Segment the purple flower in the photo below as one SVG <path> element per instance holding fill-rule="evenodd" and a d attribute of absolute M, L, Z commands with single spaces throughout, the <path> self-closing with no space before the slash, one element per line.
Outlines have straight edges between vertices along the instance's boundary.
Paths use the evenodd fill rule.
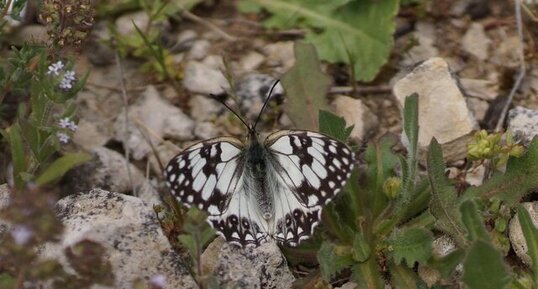
<path fill-rule="evenodd" d="M 154 286 L 158 288 L 164 288 L 166 285 L 166 277 L 163 275 L 155 275 L 150 278 L 149 282 L 151 286 Z"/>
<path fill-rule="evenodd" d="M 21 246 L 26 245 L 33 235 L 33 232 L 27 226 L 23 225 L 17 225 L 19 226 L 15 226 L 11 229 L 10 233 L 16 244 L 21 245 Z"/>
<path fill-rule="evenodd" d="M 60 142 L 66 144 L 68 143 L 70 139 L 69 135 L 66 134 L 62 132 L 58 132 L 57 135 L 58 138 Z"/>
<path fill-rule="evenodd" d="M 48 66 L 48 69 L 47 74 L 49 75 L 53 74 L 55 75 L 59 75 L 60 71 L 63 69 L 64 65 L 61 61 L 57 61 L 57 62 L 52 64 Z"/>

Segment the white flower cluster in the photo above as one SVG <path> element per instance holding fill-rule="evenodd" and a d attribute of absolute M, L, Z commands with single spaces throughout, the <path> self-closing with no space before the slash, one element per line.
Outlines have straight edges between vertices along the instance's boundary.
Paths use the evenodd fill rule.
<path fill-rule="evenodd" d="M 68 90 L 72 88 L 74 83 L 76 80 L 75 72 L 72 70 L 68 70 L 63 73 L 59 86 L 61 89 Z M 48 70 L 46 74 L 51 75 L 59 76 L 60 74 L 63 70 L 65 66 L 62 61 L 58 61 L 48 66 Z"/>
<path fill-rule="evenodd" d="M 58 124 L 60 128 L 68 129 L 74 132 L 78 129 L 78 127 L 75 123 L 75 122 L 66 117 L 59 120 Z M 65 144 L 69 142 L 70 138 L 71 137 L 67 134 L 63 132 L 58 132 L 57 135 L 58 139 L 60 142 Z"/>

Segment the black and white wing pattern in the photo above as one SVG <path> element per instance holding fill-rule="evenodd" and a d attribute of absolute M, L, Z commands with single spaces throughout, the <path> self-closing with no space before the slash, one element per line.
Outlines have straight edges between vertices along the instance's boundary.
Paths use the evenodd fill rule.
<path fill-rule="evenodd" d="M 353 167 L 353 154 L 347 146 L 339 141 L 319 133 L 307 131 L 294 131 L 287 130 L 274 133 L 268 136 L 265 142 L 265 146 L 272 155 L 273 166 L 277 172 L 281 190 L 274 196 L 275 202 L 275 215 L 272 229 L 273 237 L 282 243 L 293 246 L 312 235 L 314 228 L 319 224 L 323 206 L 332 200 L 338 192 L 342 189 L 350 175 Z"/>
<path fill-rule="evenodd" d="M 255 214 L 256 205 L 243 190 L 243 174 L 244 144 L 235 138 L 227 137 L 220 137 L 198 143 L 186 149 L 171 160 L 165 170 L 166 182 L 175 197 L 188 207 L 195 206 L 209 214 L 208 221 L 226 240 L 242 245 L 258 245 L 267 238 L 267 230 L 263 230 L 259 214 Z"/>

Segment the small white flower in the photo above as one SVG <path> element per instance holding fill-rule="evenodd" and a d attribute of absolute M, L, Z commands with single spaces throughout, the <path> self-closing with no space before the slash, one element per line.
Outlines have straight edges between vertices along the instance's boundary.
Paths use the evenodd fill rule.
<path fill-rule="evenodd" d="M 165 288 L 166 284 L 166 277 L 163 275 L 155 275 L 151 277 L 149 281 L 150 285 L 154 286 L 158 288 Z"/>
<path fill-rule="evenodd" d="M 61 61 L 57 61 L 57 62 L 52 64 L 48 66 L 48 70 L 47 74 L 50 75 L 50 74 L 59 75 L 60 71 L 63 69 L 64 65 Z"/>
<path fill-rule="evenodd" d="M 67 90 L 72 88 L 73 86 L 74 81 L 76 80 L 75 73 L 74 71 L 70 70 L 66 72 L 65 72 L 61 81 L 59 85 L 60 88 L 63 89 Z"/>
<path fill-rule="evenodd" d="M 67 118 L 63 118 L 59 120 L 59 126 L 62 128 L 69 128 L 71 124 L 71 120 L 70 119 L 66 117 Z"/>
<path fill-rule="evenodd" d="M 74 132 L 75 131 L 78 129 L 78 125 L 73 121 L 66 117 L 67 118 L 60 119 L 59 122 L 59 126 L 62 128 L 66 128 Z"/>
<path fill-rule="evenodd" d="M 33 232 L 28 227 L 23 225 L 18 225 L 20 226 L 16 226 L 11 229 L 10 233 L 12 237 L 17 244 L 22 246 L 28 243 L 28 242 L 33 235 Z"/>
<path fill-rule="evenodd" d="M 58 132 L 57 135 L 58 138 L 60 142 L 66 144 L 68 143 L 70 139 L 69 135 L 66 134 L 62 132 Z"/>

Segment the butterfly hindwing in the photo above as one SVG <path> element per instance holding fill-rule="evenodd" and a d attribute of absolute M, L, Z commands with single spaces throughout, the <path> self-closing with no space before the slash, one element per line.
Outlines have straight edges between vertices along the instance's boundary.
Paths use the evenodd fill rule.
<path fill-rule="evenodd" d="M 274 133 L 267 137 L 265 144 L 266 148 L 272 153 L 273 161 L 281 182 L 283 190 L 276 196 L 275 209 L 275 237 L 278 241 L 291 245 L 296 245 L 302 240 L 310 236 L 320 220 L 322 207 L 334 198 L 337 193 L 342 189 L 351 173 L 353 166 L 353 154 L 346 145 L 339 141 L 318 133 L 307 131 L 294 131 L 288 130 Z"/>

